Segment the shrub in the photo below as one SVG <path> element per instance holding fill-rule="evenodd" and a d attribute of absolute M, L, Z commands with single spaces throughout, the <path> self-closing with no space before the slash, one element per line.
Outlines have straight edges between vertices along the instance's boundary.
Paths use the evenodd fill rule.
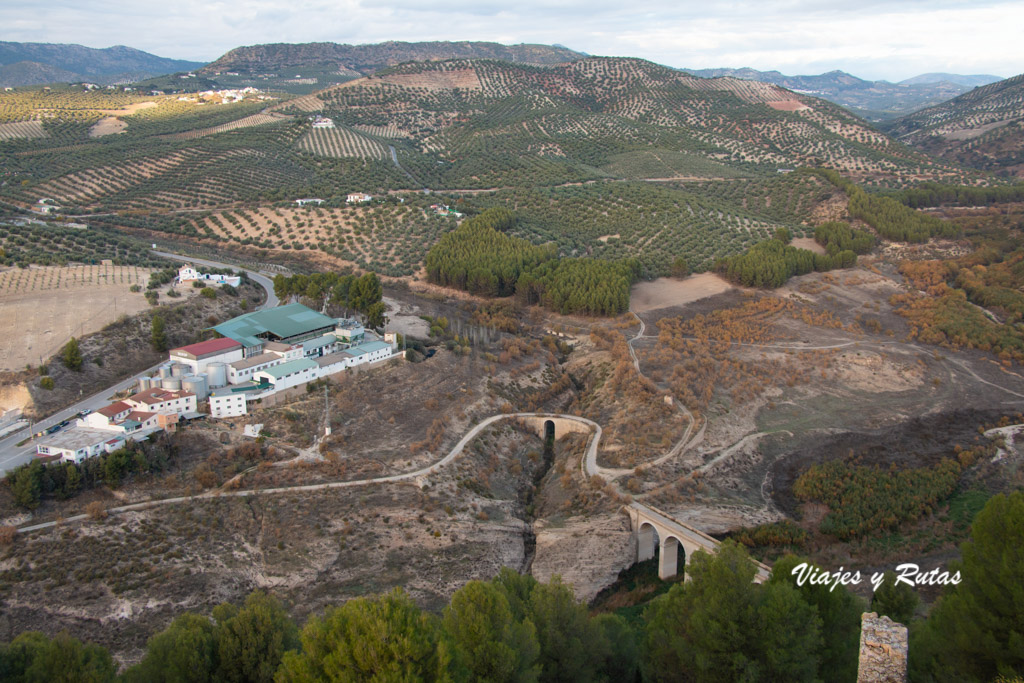
<path fill-rule="evenodd" d="M 41 388 L 48 390 L 54 389 L 55 385 L 54 381 L 50 376 L 45 376 L 41 379 L 40 384 Z"/>

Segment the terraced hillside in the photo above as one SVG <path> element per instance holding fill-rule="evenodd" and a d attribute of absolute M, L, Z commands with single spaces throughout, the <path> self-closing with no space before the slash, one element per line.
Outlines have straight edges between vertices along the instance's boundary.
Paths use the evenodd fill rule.
<path fill-rule="evenodd" d="M 893 122 L 887 129 L 890 134 L 904 143 L 953 162 L 1000 174 L 1024 177 L 1024 74 L 1019 76 L 978 88 L 941 105 L 920 111 Z"/>
<path fill-rule="evenodd" d="M 554 184 L 606 177 L 729 177 L 737 169 L 752 172 L 774 172 L 781 167 L 824 164 L 860 178 L 932 175 L 960 178 L 963 174 L 952 165 L 943 166 L 891 140 L 832 103 L 795 94 L 770 84 L 731 78 L 703 79 L 640 60 L 609 58 L 589 58 L 558 66 L 534 67 L 487 60 L 460 60 L 406 64 L 320 92 L 321 112 L 342 124 L 367 130 L 390 125 L 402 163 L 422 184 L 432 188 L 481 188 L 517 185 L 527 176 L 533 183 Z M 621 164 L 622 156 L 639 152 L 646 158 L 637 164 Z M 660 164 L 651 153 L 671 160 Z"/>
<path fill-rule="evenodd" d="M 563 255 L 637 258 L 645 277 L 667 275 L 681 256 L 693 270 L 709 269 L 717 258 L 737 254 L 783 226 L 799 237 L 818 220 L 821 203 L 844 204 L 832 185 L 804 172 L 782 173 L 803 166 L 828 166 L 867 186 L 909 186 L 921 181 L 976 182 L 985 176 L 931 158 L 893 141 L 832 103 L 791 93 L 771 84 L 728 78 L 703 79 L 635 59 L 585 58 L 565 65 L 533 66 L 488 60 L 460 60 L 403 64 L 308 96 L 204 106 L 177 97 L 65 90 L 0 93 L 0 152 L 5 160 L 0 200 L 8 209 L 39 210 L 40 200 L 51 200 L 64 215 L 89 216 L 92 224 L 166 232 L 184 239 L 344 263 L 402 278 L 421 274 L 425 252 L 457 222 L 431 204 L 450 204 L 466 215 L 498 205 L 517 211 L 516 233 L 536 244 L 555 242 Z M 350 192 L 367 192 L 381 202 L 351 212 L 344 208 Z M 292 199 L 321 198 L 321 210 L 296 212 Z M 332 118 L 332 124 L 312 125 L 316 116 Z"/>

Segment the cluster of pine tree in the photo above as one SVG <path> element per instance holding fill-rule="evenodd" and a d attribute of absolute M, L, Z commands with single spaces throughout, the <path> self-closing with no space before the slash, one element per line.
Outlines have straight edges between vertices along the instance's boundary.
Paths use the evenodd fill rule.
<path fill-rule="evenodd" d="M 516 216 L 504 207 L 495 207 L 465 221 L 454 231 L 443 236 L 427 255 L 425 264 L 428 280 L 434 283 L 467 291 L 482 296 L 508 296 L 514 293 L 516 284 L 521 274 L 541 263 L 556 256 L 554 245 L 546 247 L 535 246 L 526 240 L 513 237 L 503 232 L 514 226 Z"/>
<path fill-rule="evenodd" d="M 715 270 L 731 281 L 744 286 L 764 288 L 774 288 L 782 286 L 791 277 L 817 271 L 825 271 L 837 268 L 852 267 L 856 262 L 856 254 L 849 250 L 838 251 L 834 254 L 818 254 L 785 243 L 785 234 L 756 244 L 746 251 L 738 255 L 720 260 L 716 263 Z"/>
<path fill-rule="evenodd" d="M 817 173 L 845 192 L 849 198 L 848 211 L 852 217 L 863 220 L 876 230 L 881 237 L 895 241 L 921 243 L 932 237 L 957 237 L 961 232 L 956 225 L 933 216 L 917 212 L 891 197 L 868 193 L 854 183 L 844 178 L 836 171 L 829 169 L 817 169 Z"/>
<path fill-rule="evenodd" d="M 935 207 L 945 205 L 974 206 L 985 206 L 993 204 L 1024 201 L 1024 182 L 1009 186 L 984 187 L 955 185 L 946 185 L 929 182 L 914 188 L 906 189 L 893 194 L 894 199 L 912 208 Z"/>
<path fill-rule="evenodd" d="M 630 287 L 639 278 L 640 266 L 638 260 L 606 261 L 578 258 L 566 258 L 545 262 L 522 275 L 517 282 L 515 291 L 517 300 L 524 305 L 539 304 L 549 309 L 563 314 L 574 313 L 611 316 L 625 312 L 629 309 Z"/>
<path fill-rule="evenodd" d="M 514 294 L 522 304 L 539 304 L 563 314 L 580 313 L 595 315 L 615 315 L 628 309 L 630 288 L 639 276 L 639 264 L 633 259 L 615 262 L 581 258 L 557 259 L 557 245 L 537 246 L 526 240 L 510 236 L 504 232 L 515 225 L 515 215 L 504 207 L 495 207 L 465 221 L 454 231 L 443 236 L 426 257 L 425 268 L 430 282 L 484 296 L 508 296 Z"/>
<path fill-rule="evenodd" d="M 275 295 L 283 301 L 293 297 L 303 297 L 316 301 L 321 301 L 327 298 L 328 303 L 357 311 L 365 315 L 369 326 L 376 327 L 382 326 L 386 309 L 382 300 L 382 284 L 376 273 L 368 272 L 361 276 L 350 274 L 328 272 L 309 275 L 299 274 L 291 276 L 277 275 L 273 280 Z"/>
<path fill-rule="evenodd" d="M 30 631 L 0 646 L 0 681 L 147 681 L 234 681 L 291 683 L 329 681 L 492 681 L 499 682 L 624 681 L 856 681 L 860 617 L 866 606 L 843 586 L 798 580 L 800 559 L 790 554 L 776 561 L 766 584 L 754 584 L 755 568 L 744 548 L 726 540 L 715 555 L 696 552 L 687 565 L 688 577 L 651 602 L 636 622 L 615 614 L 591 614 L 559 579 L 544 584 L 505 568 L 490 582 L 472 581 L 455 593 L 440 615 L 421 611 L 401 589 L 373 598 L 356 598 L 311 618 L 300 631 L 276 598 L 257 591 L 240 607 L 227 603 L 214 608 L 212 617 L 186 612 L 149 640 L 144 658 L 118 676 L 111 654 L 98 645 L 84 644 L 64 633 L 52 638 Z M 1024 559 L 1020 551 L 1024 524 L 1024 491 L 992 497 L 973 521 L 971 539 L 962 546 L 961 583 L 948 587 L 927 618 L 915 619 L 916 595 L 890 573 L 871 603 L 872 610 L 910 624 L 910 681 L 924 683 L 1007 680 L 1024 672 L 1024 652 L 1020 644 Z"/>
<path fill-rule="evenodd" d="M 857 255 L 867 253 L 875 246 L 875 240 L 873 235 L 865 230 L 853 229 L 847 223 L 835 221 L 822 224 L 815 229 L 815 240 L 825 248 L 827 253 L 834 256 L 843 251 L 851 251 Z"/>

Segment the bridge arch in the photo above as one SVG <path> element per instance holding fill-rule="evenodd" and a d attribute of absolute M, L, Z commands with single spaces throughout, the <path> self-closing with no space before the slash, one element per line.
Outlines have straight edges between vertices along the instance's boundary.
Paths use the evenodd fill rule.
<path fill-rule="evenodd" d="M 639 503 L 633 502 L 624 509 L 630 517 L 636 545 L 636 562 L 652 559 L 657 553 L 659 560 L 659 577 L 664 580 L 675 576 L 689 564 L 695 552 L 702 550 L 711 554 L 716 553 L 720 543 L 715 539 L 693 527 L 671 517 L 667 514 L 656 509 Z M 770 567 L 754 561 L 757 571 L 754 582 L 763 583 L 769 577 Z M 679 553 L 683 553 L 682 564 L 679 563 Z M 689 579 L 688 572 L 685 578 Z"/>

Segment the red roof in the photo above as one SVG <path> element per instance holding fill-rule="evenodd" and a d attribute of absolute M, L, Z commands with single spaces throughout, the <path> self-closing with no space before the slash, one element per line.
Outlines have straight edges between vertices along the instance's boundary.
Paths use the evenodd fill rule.
<path fill-rule="evenodd" d="M 143 423 L 147 420 L 154 416 L 156 413 L 134 410 L 125 418 L 128 420 L 134 420 Z"/>
<path fill-rule="evenodd" d="M 117 401 L 95 411 L 106 417 L 111 418 L 120 413 L 133 410 L 131 406 L 121 401 Z"/>
<path fill-rule="evenodd" d="M 180 352 L 186 353 L 198 358 L 205 355 L 229 351 L 243 346 L 239 342 L 225 337 L 205 341 L 170 350 L 171 353 Z"/>
<path fill-rule="evenodd" d="M 181 390 L 174 390 L 164 389 L 160 387 L 153 387 L 133 395 L 125 400 L 137 403 L 143 403 L 149 405 L 186 397 L 193 396 L 192 392 Z"/>

